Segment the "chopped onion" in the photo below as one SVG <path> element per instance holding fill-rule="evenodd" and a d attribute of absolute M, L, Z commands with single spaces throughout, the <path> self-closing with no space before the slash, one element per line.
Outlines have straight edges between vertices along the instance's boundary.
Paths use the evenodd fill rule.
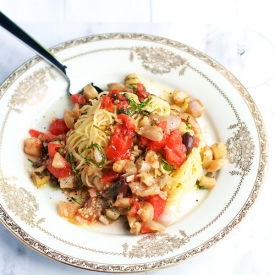
<path fill-rule="evenodd" d="M 196 100 L 192 100 L 188 102 L 188 106 L 186 110 L 186 112 L 192 115 L 196 118 L 201 116 L 203 111 L 203 105 L 200 100 L 194 99 Z"/>
<path fill-rule="evenodd" d="M 150 140 L 157 141 L 161 141 L 163 138 L 163 131 L 161 127 L 155 126 L 145 126 L 141 128 L 140 129 L 140 135 L 149 139 Z"/>
<path fill-rule="evenodd" d="M 166 121 L 167 123 L 167 130 L 173 131 L 174 130 L 178 129 L 180 125 L 181 121 L 180 117 L 176 116 L 169 115 L 165 116 L 162 116 L 160 117 L 160 121 Z"/>
<path fill-rule="evenodd" d="M 73 188 L 74 186 L 75 177 L 72 175 L 65 178 L 62 178 L 58 179 L 58 180 L 60 184 L 60 188 Z"/>
<path fill-rule="evenodd" d="M 159 217 L 157 221 L 161 224 L 167 227 L 172 224 L 176 222 L 178 219 L 178 218 L 175 213 L 171 209 L 167 208 L 165 208 L 161 215 Z"/>
<path fill-rule="evenodd" d="M 121 83 L 110 83 L 107 85 L 110 90 L 116 89 L 120 92 L 128 92 L 132 90 L 125 85 Z"/>
<path fill-rule="evenodd" d="M 101 162 L 103 158 L 102 159 L 102 155 L 97 148 L 94 149 L 94 154 L 95 160 L 98 164 L 99 163 Z"/>
<path fill-rule="evenodd" d="M 53 159 L 52 166 L 55 168 L 59 168 L 57 169 L 64 168 L 66 164 L 66 163 L 65 159 L 57 152 L 56 152 Z"/>
<path fill-rule="evenodd" d="M 158 222 L 152 220 L 148 220 L 143 224 L 147 227 L 154 231 L 162 232 L 163 231 L 167 228 Z"/>
<path fill-rule="evenodd" d="M 139 173 L 146 172 L 150 171 L 151 169 L 151 165 L 145 161 L 143 160 L 139 163 L 139 167 L 138 171 Z"/>
<path fill-rule="evenodd" d="M 142 207 L 141 208 L 138 212 L 138 214 L 143 222 L 150 220 L 152 220 L 154 216 L 154 207 L 150 203 L 145 201 Z"/>

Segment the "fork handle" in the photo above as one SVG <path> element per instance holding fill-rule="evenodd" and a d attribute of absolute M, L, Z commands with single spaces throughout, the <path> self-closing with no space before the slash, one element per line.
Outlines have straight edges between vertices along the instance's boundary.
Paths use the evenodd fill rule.
<path fill-rule="evenodd" d="M 66 66 L 64 65 L 59 61 L 58 61 L 56 57 L 40 44 L 28 34 L 23 30 L 19 27 L 10 19 L 0 11 L 0 26 L 1 26 L 12 34 L 23 42 L 32 49 L 39 55 L 50 63 L 58 69 L 64 74 L 66 75 Z"/>

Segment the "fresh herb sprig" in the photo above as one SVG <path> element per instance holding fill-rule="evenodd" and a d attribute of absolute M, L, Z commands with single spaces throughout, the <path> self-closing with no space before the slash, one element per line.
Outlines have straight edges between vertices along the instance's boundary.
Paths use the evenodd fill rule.
<path fill-rule="evenodd" d="M 147 98 L 147 99 L 140 103 L 136 103 L 132 97 L 128 94 L 126 93 L 124 94 L 128 101 L 130 106 L 131 107 L 127 108 L 128 115 L 131 116 L 136 113 L 141 113 L 145 115 L 150 115 L 150 112 L 146 110 L 142 109 L 147 106 L 150 107 L 150 102 L 152 99 L 151 97 Z"/>
<path fill-rule="evenodd" d="M 75 176 L 77 180 L 77 183 L 78 189 L 82 189 L 82 185 L 83 185 L 80 175 L 77 171 L 75 166 L 75 162 L 74 164 L 72 153 L 68 153 L 68 154 L 67 158 L 69 162 L 71 165 L 73 173 Z"/>
<path fill-rule="evenodd" d="M 71 196 L 69 197 L 69 201 L 73 201 L 78 204 L 81 205 L 81 203 L 77 201 L 77 199 Z"/>
<path fill-rule="evenodd" d="M 190 119 L 190 115 L 189 114 L 186 120 L 186 123 L 187 129 L 191 129 L 192 126 L 190 122 L 189 123 Z"/>
<path fill-rule="evenodd" d="M 30 161 L 32 165 L 32 167 L 37 168 L 41 166 L 39 163 L 35 162 L 30 159 L 28 159 L 29 163 Z"/>
<path fill-rule="evenodd" d="M 197 187 L 202 190 L 205 190 L 206 188 L 198 183 L 200 183 L 200 182 L 198 179 L 196 182 Z"/>
<path fill-rule="evenodd" d="M 162 158 L 161 162 L 163 166 L 164 170 L 168 171 L 172 171 L 173 169 L 173 167 L 166 162 L 167 161 Z"/>
<path fill-rule="evenodd" d="M 99 144 L 95 143 L 94 143 L 89 146 L 83 149 L 82 152 L 83 152 L 89 149 L 96 148 L 99 152 L 101 156 L 102 160 L 98 163 L 94 160 L 91 158 L 87 157 L 83 157 L 85 160 L 87 164 L 92 163 L 97 167 L 100 168 L 102 168 L 104 163 L 105 163 L 106 159 L 106 157 L 101 146 Z"/>

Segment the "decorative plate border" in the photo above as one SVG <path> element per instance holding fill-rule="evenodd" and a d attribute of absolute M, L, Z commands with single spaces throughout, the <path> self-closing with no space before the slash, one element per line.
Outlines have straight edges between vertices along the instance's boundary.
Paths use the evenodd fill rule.
<path fill-rule="evenodd" d="M 98 271 L 113 272 L 132 272 L 143 271 L 172 265 L 176 263 L 181 262 L 205 250 L 221 239 L 226 235 L 240 222 L 257 198 L 264 174 L 267 161 L 266 144 L 266 137 L 261 116 L 251 97 L 241 84 L 229 72 L 216 62 L 202 53 L 181 43 L 163 38 L 149 35 L 133 34 L 106 34 L 86 37 L 66 42 L 53 48 L 52 52 L 57 52 L 80 44 L 96 41 L 111 39 L 132 39 L 149 41 L 170 46 L 184 51 L 202 60 L 214 68 L 224 76 L 240 93 L 253 113 L 253 117 L 260 137 L 261 153 L 260 167 L 257 175 L 257 179 L 250 196 L 248 200 L 233 221 L 229 224 L 218 234 L 202 245 L 192 250 L 174 257 L 160 261 L 144 264 L 119 266 L 107 266 L 96 263 L 84 262 L 62 254 L 49 248 L 34 240 L 24 231 L 18 227 L 1 207 L 0 217 L 9 230 L 10 230 L 28 245 L 49 257 L 65 263 L 84 268 Z M 181 68 L 178 75 L 183 75 L 187 68 L 193 69 L 213 85 L 228 101 L 234 112 L 238 122 L 228 128 L 233 129 L 237 129 L 233 137 L 227 140 L 226 144 L 229 150 L 230 161 L 235 164 L 239 171 L 232 171 L 230 175 L 241 175 L 241 180 L 232 198 L 218 216 L 210 223 L 200 230 L 188 236 L 182 231 L 179 232 L 183 237 L 177 239 L 178 245 L 180 246 L 186 243 L 192 237 L 198 234 L 217 220 L 226 210 L 237 194 L 241 186 L 243 179 L 249 172 L 253 157 L 253 154 L 247 154 L 244 158 L 238 155 L 235 148 L 241 146 L 254 150 L 253 142 L 249 132 L 244 122 L 241 122 L 237 112 L 224 93 L 209 78 L 193 67 L 185 60 L 169 51 L 159 48 L 136 47 L 130 49 L 130 60 L 131 62 L 136 54 L 142 61 L 142 64 L 145 69 L 157 74 L 167 73 L 172 69 Z M 167 233 L 144 236 L 132 250 L 128 251 L 127 243 L 123 247 L 123 256 L 140 258 L 142 252 L 142 256 L 149 257 L 146 252 L 149 248 L 149 252 L 156 249 L 158 245 L 154 247 L 152 243 L 158 244 L 158 238 L 162 241 L 167 239 L 169 245 L 169 237 Z M 24 64 L 9 77 L 0 87 L 0 99 L 14 81 L 31 67 L 39 62 L 41 58 L 35 57 Z M 151 60 L 156 61 L 162 53 L 170 60 L 174 60 L 167 66 L 149 66 L 156 63 Z M 13 97 L 10 103 L 10 111 L 21 111 L 14 106 L 24 104 L 24 100 L 16 101 L 12 101 L 17 97 Z M 0 177 L 0 190 L 7 187 L 7 180 Z M 44 219 L 40 219 L 34 224 L 33 218 L 29 225 L 40 227 Z M 37 208 L 36 202 L 34 197 L 31 211 L 33 215 Z M 36 79 L 43 79 L 43 70 L 36 73 Z M 15 190 L 22 196 L 26 195 L 27 190 Z M 156 255 L 163 255 L 167 252 L 159 250 Z M 44 69 L 53 78 L 49 68 Z M 245 139 L 245 143 L 240 144 L 240 138 Z M 91 54 L 88 52 L 82 54 Z M 172 249 L 177 247 L 169 247 Z M 100 253 L 107 253 L 103 251 Z"/>

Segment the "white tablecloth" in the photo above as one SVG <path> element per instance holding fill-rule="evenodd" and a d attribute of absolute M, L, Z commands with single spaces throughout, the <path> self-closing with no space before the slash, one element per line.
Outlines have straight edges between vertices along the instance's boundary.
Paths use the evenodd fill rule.
<path fill-rule="evenodd" d="M 58 0 L 36 1 L 0 0 L 0 9 L 45 46 L 50 47 L 70 39 L 93 34 L 116 32 L 133 32 L 157 35 L 180 41 L 193 47 L 198 48 L 205 37 L 215 30 L 236 24 L 234 1 L 202 0 L 191 1 L 173 0 L 103 0 L 99 1 L 93 0 Z M 274 194 L 275 162 L 274 149 L 275 131 L 275 77 L 264 85 L 248 90 L 256 103 L 263 117 L 269 141 L 269 170 L 260 195 L 244 220 L 224 239 L 202 254 L 182 264 L 167 269 L 143 273 L 156 275 L 165 274 L 207 274 L 218 275 L 247 274 L 268 275 L 275 274 L 274 250 L 275 244 L 275 220 L 274 215 L 275 203 Z M 96 274 L 92 272 L 78 269 L 49 259 L 37 253 L 18 240 L 0 223 L 0 275 L 7 275 L 14 274 L 18 275 L 57 274 L 61 275 L 80 274 Z M 241 17 L 246 26 L 262 33 L 275 45 L 275 21 L 273 4 L 272 0 L 239 0 Z M 33 52 L 0 27 L 0 84 L 19 66 L 33 56 Z"/>

